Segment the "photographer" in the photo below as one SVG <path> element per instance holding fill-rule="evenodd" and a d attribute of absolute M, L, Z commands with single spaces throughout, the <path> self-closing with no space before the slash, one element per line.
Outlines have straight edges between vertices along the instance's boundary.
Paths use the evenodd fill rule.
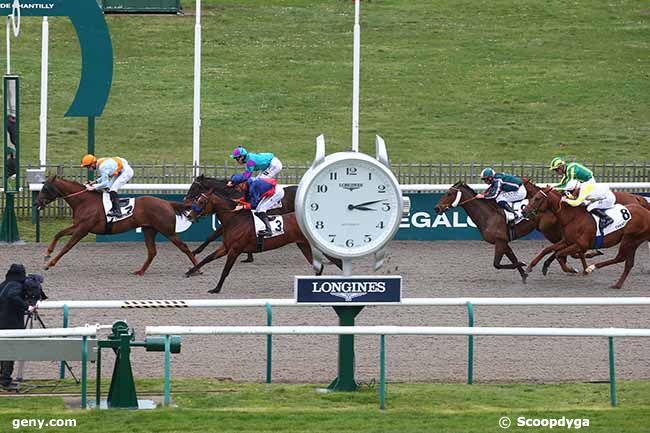
<path fill-rule="evenodd" d="M 35 306 L 40 298 L 42 277 L 31 275 L 27 278 L 25 268 L 22 264 L 12 264 L 6 275 L 5 281 L 0 284 L 0 329 L 24 329 L 24 317 L 25 313 L 31 313 L 35 311 Z M 12 375 L 14 367 L 14 361 L 0 361 L 0 386 L 6 389 L 16 389 L 16 384 L 12 382 Z M 34 279 L 34 277 L 38 277 L 40 280 Z"/>

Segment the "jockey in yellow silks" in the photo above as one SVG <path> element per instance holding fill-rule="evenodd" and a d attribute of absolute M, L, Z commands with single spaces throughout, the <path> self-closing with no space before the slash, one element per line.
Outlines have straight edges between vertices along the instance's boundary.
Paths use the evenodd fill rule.
<path fill-rule="evenodd" d="M 599 227 L 601 231 L 614 221 L 604 211 L 614 206 L 616 201 L 615 195 L 606 184 L 588 183 L 582 183 L 575 179 L 571 179 L 566 185 L 565 190 L 568 196 L 562 197 L 561 201 L 575 207 L 582 205 L 586 206 L 587 211 L 599 217 Z"/>

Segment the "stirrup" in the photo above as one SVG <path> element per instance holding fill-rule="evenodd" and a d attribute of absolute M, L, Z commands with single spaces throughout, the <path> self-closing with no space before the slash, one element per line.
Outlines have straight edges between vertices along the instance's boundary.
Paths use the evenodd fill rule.
<path fill-rule="evenodd" d="M 258 237 L 261 237 L 266 238 L 271 237 L 272 233 L 270 230 L 266 229 L 265 229 L 257 232 Z"/>

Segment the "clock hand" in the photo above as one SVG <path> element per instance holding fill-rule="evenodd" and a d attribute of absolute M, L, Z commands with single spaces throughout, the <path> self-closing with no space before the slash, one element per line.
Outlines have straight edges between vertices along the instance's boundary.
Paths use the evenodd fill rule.
<path fill-rule="evenodd" d="M 375 209 L 359 205 L 356 206 L 350 207 L 348 208 L 352 210 L 352 209 L 364 211 L 377 211 L 377 209 Z M 351 204 L 350 206 L 352 206 Z"/>
<path fill-rule="evenodd" d="M 381 199 L 381 200 L 370 201 L 362 203 L 355 205 L 348 205 L 348 209 L 351 210 L 355 209 L 366 210 L 372 210 L 368 208 L 366 208 L 366 206 L 374 204 L 385 201 L 385 199 Z M 364 208 L 366 209 L 361 209 Z"/>

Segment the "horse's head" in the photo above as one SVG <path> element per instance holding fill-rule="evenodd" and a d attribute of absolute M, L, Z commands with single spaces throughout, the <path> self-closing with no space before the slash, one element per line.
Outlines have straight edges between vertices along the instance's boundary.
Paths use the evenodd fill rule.
<path fill-rule="evenodd" d="M 437 214 L 441 214 L 447 211 L 448 209 L 456 207 L 464 201 L 476 195 L 472 188 L 467 185 L 463 181 L 459 181 L 450 187 L 437 203 L 434 209 Z"/>
<path fill-rule="evenodd" d="M 62 196 L 61 192 L 58 189 L 55 185 L 57 178 L 56 174 L 48 178 L 43 185 L 42 188 L 37 197 L 36 204 L 39 210 L 45 208 L 46 206 L 57 198 Z"/>
<path fill-rule="evenodd" d="M 219 213 L 219 211 L 226 211 L 233 210 L 236 206 L 236 202 L 228 197 L 224 196 L 224 194 L 217 190 L 211 189 L 206 192 L 201 194 L 191 205 L 191 211 L 187 218 L 194 222 L 201 217 L 215 213 Z"/>
<path fill-rule="evenodd" d="M 533 195 L 528 204 L 523 211 L 523 215 L 528 218 L 536 218 L 538 213 L 547 211 L 551 208 L 553 200 L 553 195 L 556 194 L 551 187 L 546 187 L 548 188 L 541 189 Z"/>
<path fill-rule="evenodd" d="M 236 188 L 227 188 L 228 179 L 218 179 L 201 175 L 199 175 L 193 182 L 185 196 L 183 202 L 188 205 L 199 198 L 201 194 L 206 192 L 212 189 L 212 190 L 221 192 L 231 198 L 238 198 L 242 196 L 242 193 Z"/>

